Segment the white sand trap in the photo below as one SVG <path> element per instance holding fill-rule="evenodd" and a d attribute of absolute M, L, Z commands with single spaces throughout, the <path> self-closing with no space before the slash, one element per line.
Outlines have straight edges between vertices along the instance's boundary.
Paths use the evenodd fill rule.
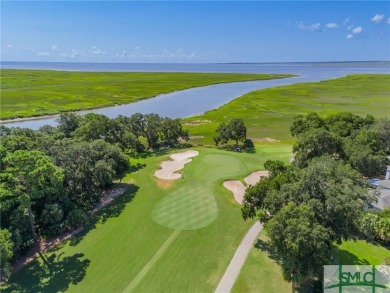
<path fill-rule="evenodd" d="M 236 201 L 241 204 L 242 203 L 246 188 L 240 181 L 236 180 L 228 180 L 223 182 L 223 186 L 232 192 Z"/>
<path fill-rule="evenodd" d="M 254 185 L 258 183 L 262 177 L 268 176 L 269 172 L 267 171 L 256 171 L 245 177 L 244 181 L 246 182 L 247 186 L 243 185 L 241 181 L 235 180 L 230 180 L 224 181 L 223 186 L 232 192 L 236 201 L 241 205 L 243 201 L 246 188 L 250 185 Z"/>
<path fill-rule="evenodd" d="M 269 175 L 269 172 L 267 171 L 258 171 L 251 173 L 251 174 L 244 178 L 244 182 L 245 181 L 247 185 L 255 185 L 259 182 L 262 177 L 265 177 Z"/>
<path fill-rule="evenodd" d="M 189 150 L 184 152 L 173 154 L 170 156 L 172 160 L 170 161 L 163 161 L 161 164 L 161 169 L 157 170 L 154 174 L 155 176 L 161 179 L 169 180 L 173 180 L 178 179 L 182 177 L 182 174 L 176 173 L 175 172 L 184 168 L 184 165 L 192 161 L 190 158 L 197 156 L 199 154 L 198 151 Z"/>

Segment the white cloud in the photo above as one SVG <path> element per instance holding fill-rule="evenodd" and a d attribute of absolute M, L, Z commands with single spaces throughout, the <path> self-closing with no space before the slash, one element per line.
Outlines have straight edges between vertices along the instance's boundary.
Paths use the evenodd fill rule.
<path fill-rule="evenodd" d="M 299 27 L 297 28 L 301 30 L 318 31 L 320 28 L 320 23 L 315 23 L 308 25 L 304 25 L 304 23 L 302 22 L 300 22 L 297 27 Z"/>
<path fill-rule="evenodd" d="M 354 24 L 353 24 L 349 26 L 348 25 L 347 30 L 351 30 L 354 26 Z"/>
<path fill-rule="evenodd" d="M 353 29 L 352 30 L 353 35 L 354 34 L 358 34 L 362 32 L 363 30 L 364 29 L 360 26 Z"/>
<path fill-rule="evenodd" d="M 372 21 L 376 23 L 380 23 L 384 17 L 384 15 L 382 14 L 377 14 L 371 18 L 371 22 Z"/>
<path fill-rule="evenodd" d="M 184 49 L 169 50 L 165 50 L 158 52 L 151 53 L 143 51 L 140 47 L 136 47 L 131 52 L 124 51 L 112 57 L 119 58 L 124 58 L 136 62 L 206 62 L 210 62 L 221 61 L 225 56 L 221 54 L 216 51 L 211 50 L 207 52 L 200 52 L 196 50 L 187 53 Z"/>
<path fill-rule="evenodd" d="M 327 26 L 325 27 L 332 29 L 336 28 L 339 26 L 335 23 L 329 23 L 325 25 Z"/>
<path fill-rule="evenodd" d="M 103 51 L 96 46 L 93 46 L 92 48 L 91 46 L 92 54 L 97 55 L 102 55 L 107 54 L 105 53 L 107 52 Z"/>
<path fill-rule="evenodd" d="M 348 18 L 346 18 L 343 22 L 344 25 L 348 23 L 350 20 L 349 16 Z"/>
<path fill-rule="evenodd" d="M 61 49 L 56 45 L 52 45 L 51 50 L 55 51 L 59 51 Z"/>
<path fill-rule="evenodd" d="M 45 57 L 50 56 L 50 53 L 48 52 L 38 52 L 37 54 L 38 56 L 42 56 Z"/>
<path fill-rule="evenodd" d="M 389 17 L 386 22 L 388 24 L 390 24 L 390 17 Z"/>
<path fill-rule="evenodd" d="M 60 54 L 60 57 L 69 58 L 74 58 L 79 56 L 80 54 L 79 50 L 75 49 L 73 49 L 68 53 L 64 53 Z"/>
<path fill-rule="evenodd" d="M 348 34 L 346 37 L 347 40 L 353 39 L 355 37 L 351 34 Z"/>

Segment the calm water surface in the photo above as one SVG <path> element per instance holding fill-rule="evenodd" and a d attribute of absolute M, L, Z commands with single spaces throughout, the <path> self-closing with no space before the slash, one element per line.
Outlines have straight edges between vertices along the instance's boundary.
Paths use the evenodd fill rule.
<path fill-rule="evenodd" d="M 1 62 L 0 68 L 64 70 L 118 72 L 219 72 L 242 73 L 266 73 L 295 74 L 300 76 L 292 78 L 262 81 L 240 82 L 214 85 L 196 88 L 160 95 L 150 99 L 128 104 L 86 111 L 82 111 L 78 113 L 96 113 L 103 114 L 111 118 L 121 115 L 129 116 L 135 113 L 154 113 L 172 118 L 187 117 L 203 113 L 209 110 L 214 109 L 246 93 L 260 89 L 305 82 L 313 82 L 335 78 L 354 73 L 385 73 L 390 74 L 390 63 L 292 63 L 284 64 L 280 63 L 274 64 L 123 64 L 71 63 L 45 63 L 23 62 Z M 47 124 L 54 126 L 56 117 L 44 118 L 45 119 L 6 123 L 10 127 L 24 127 L 35 129 Z"/>

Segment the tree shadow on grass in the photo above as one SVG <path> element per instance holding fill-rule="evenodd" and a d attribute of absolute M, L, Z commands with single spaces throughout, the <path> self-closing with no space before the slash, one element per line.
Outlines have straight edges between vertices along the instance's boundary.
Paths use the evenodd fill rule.
<path fill-rule="evenodd" d="M 368 260 L 359 257 L 354 254 L 353 254 L 346 250 L 341 249 L 337 246 L 333 246 L 332 251 L 332 264 L 339 265 L 337 264 L 348 265 L 368 265 L 370 264 Z"/>
<path fill-rule="evenodd" d="M 77 245 L 90 231 L 96 228 L 96 224 L 104 223 L 111 218 L 118 217 L 122 212 L 126 206 L 128 204 L 132 201 L 135 195 L 139 188 L 138 186 L 131 184 L 126 184 L 128 187 L 125 193 L 118 197 L 105 207 L 91 216 L 91 218 L 85 226 L 83 230 L 79 233 L 70 239 L 70 245 L 73 246 Z M 122 185 L 125 185 L 123 182 Z"/>
<path fill-rule="evenodd" d="M 146 168 L 146 164 L 136 163 L 138 164 L 133 164 L 129 167 L 128 171 L 129 173 L 133 173 L 138 171 L 144 168 L 145 166 Z"/>
<path fill-rule="evenodd" d="M 24 270 L 11 276 L 11 278 L 6 285 L 1 291 L 5 293 L 12 292 L 57 292 L 66 291 L 71 284 L 75 285 L 82 281 L 86 274 L 86 270 L 90 263 L 89 259 L 83 259 L 84 255 L 80 253 L 69 256 L 58 255 L 54 253 L 46 258 L 46 265 L 37 259 L 26 266 Z"/>
<path fill-rule="evenodd" d="M 257 239 L 257 241 L 254 246 L 256 248 L 264 252 L 268 255 L 268 257 L 275 261 L 276 263 L 280 265 L 281 261 L 281 259 L 279 255 L 277 253 L 274 247 L 270 245 L 270 243 L 260 239 Z"/>

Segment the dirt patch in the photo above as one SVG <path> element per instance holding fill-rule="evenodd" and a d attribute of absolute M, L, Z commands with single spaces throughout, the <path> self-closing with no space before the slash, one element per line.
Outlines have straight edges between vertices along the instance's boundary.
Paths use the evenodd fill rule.
<path fill-rule="evenodd" d="M 155 181 L 158 187 L 165 190 L 171 188 L 174 183 L 174 181 L 170 180 L 166 180 L 158 178 L 157 177 Z"/>
<path fill-rule="evenodd" d="M 189 136 L 189 139 L 202 139 L 206 137 L 203 136 Z"/>
<path fill-rule="evenodd" d="M 210 123 L 213 121 L 210 120 L 192 120 L 194 121 L 190 121 L 183 123 L 183 125 L 194 126 Z"/>
<path fill-rule="evenodd" d="M 114 185 L 114 187 L 104 191 L 103 195 L 99 203 L 96 204 L 94 208 L 91 212 L 91 214 L 93 214 L 100 210 L 100 209 L 104 207 L 110 203 L 116 198 L 121 195 L 125 192 L 127 188 L 121 187 L 115 187 Z"/>
<path fill-rule="evenodd" d="M 262 137 L 258 138 L 251 138 L 252 141 L 257 142 L 279 142 L 281 141 L 276 139 L 265 137 Z"/>

